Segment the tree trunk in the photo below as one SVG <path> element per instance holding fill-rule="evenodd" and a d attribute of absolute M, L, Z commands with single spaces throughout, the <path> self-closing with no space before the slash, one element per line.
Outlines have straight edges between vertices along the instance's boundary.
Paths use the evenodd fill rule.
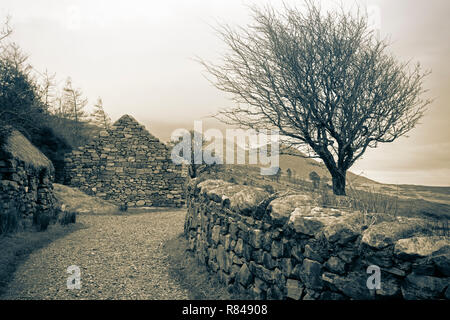
<path fill-rule="evenodd" d="M 331 172 L 332 178 L 333 189 L 333 193 L 336 195 L 346 195 L 345 189 L 346 183 L 346 171 L 339 171 L 339 170 L 335 172 Z"/>

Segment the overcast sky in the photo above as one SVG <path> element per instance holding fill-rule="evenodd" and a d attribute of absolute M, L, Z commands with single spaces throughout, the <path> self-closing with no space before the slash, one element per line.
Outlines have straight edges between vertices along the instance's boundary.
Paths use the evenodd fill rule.
<path fill-rule="evenodd" d="M 223 0 L 97 1 L 27 0 L 0 0 L 0 18 L 11 14 L 14 31 L 12 38 L 30 57 L 30 63 L 39 71 L 55 73 L 61 84 L 68 75 L 72 77 L 74 85 L 82 89 L 92 106 L 98 96 L 102 97 L 106 110 L 114 120 L 127 113 L 132 115 L 158 137 L 165 141 L 173 129 L 180 127 L 192 127 L 193 122 L 232 104 L 228 96 L 214 88 L 205 78 L 204 69 L 193 59 L 197 56 L 214 62 L 225 48 L 212 29 L 219 21 L 235 25 L 244 25 L 250 22 L 247 5 L 261 1 Z M 371 8 L 372 12 L 379 13 L 380 35 L 389 35 L 393 43 L 391 49 L 401 61 L 420 61 L 423 67 L 433 70 L 426 83 L 430 96 L 435 99 L 427 114 L 409 136 L 366 152 L 364 157 L 350 169 L 380 182 L 450 186 L 450 130 L 448 126 L 450 93 L 450 44 L 448 38 L 450 31 L 450 0 L 413 1 L 363 0 L 356 2 Z M 331 7 L 339 1 L 322 1 L 324 8 Z M 265 1 L 276 7 L 282 7 L 282 1 Z M 342 1 L 350 5 L 356 1 Z M 209 126 L 218 125 L 209 120 Z M 301 1 L 284 1 L 288 4 Z"/>

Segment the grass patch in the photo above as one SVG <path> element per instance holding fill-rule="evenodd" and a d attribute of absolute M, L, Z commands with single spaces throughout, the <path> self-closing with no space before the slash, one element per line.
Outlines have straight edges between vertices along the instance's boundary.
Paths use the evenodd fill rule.
<path fill-rule="evenodd" d="M 78 214 L 109 214 L 120 213 L 119 207 L 108 201 L 102 199 L 98 197 L 88 195 L 76 188 L 69 187 L 64 185 L 54 183 L 54 193 L 56 198 L 60 204 L 65 206 L 65 210 L 75 212 Z"/>
<path fill-rule="evenodd" d="M 44 247 L 53 241 L 66 235 L 83 227 L 80 223 L 63 226 L 59 224 L 51 224 L 46 232 L 28 231 L 19 232 L 0 236 L 0 296 L 4 293 L 8 284 L 12 279 L 16 268 L 34 251 Z"/>
<path fill-rule="evenodd" d="M 216 275 L 208 272 L 206 266 L 200 264 L 194 256 L 187 250 L 188 244 L 182 233 L 180 235 L 168 241 L 164 245 L 165 250 L 168 254 L 169 260 L 169 275 L 178 282 L 184 289 L 188 290 L 189 299 L 198 300 L 236 300 L 249 299 L 249 297 L 239 296 L 232 293 L 228 292 L 227 287 L 219 282 Z"/>

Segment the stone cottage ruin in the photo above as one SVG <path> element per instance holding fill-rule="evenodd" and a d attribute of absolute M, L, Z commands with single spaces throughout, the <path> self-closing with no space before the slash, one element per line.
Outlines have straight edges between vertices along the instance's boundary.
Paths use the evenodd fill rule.
<path fill-rule="evenodd" d="M 76 187 L 88 194 L 98 196 L 107 200 L 111 200 L 118 204 L 126 204 L 130 207 L 155 206 L 165 206 L 178 207 L 183 205 L 183 191 L 184 179 L 181 168 L 173 163 L 170 158 L 170 151 L 167 146 L 152 135 L 130 115 L 124 115 L 106 131 L 101 131 L 91 144 L 77 149 L 66 155 L 65 162 L 65 184 Z"/>
<path fill-rule="evenodd" d="M 9 126 L 0 128 L 0 234 L 25 229 L 33 224 L 40 225 L 43 218 L 46 217 L 53 220 L 57 218 L 57 212 L 55 209 L 56 200 L 53 193 L 53 186 L 52 182 L 54 175 L 54 168 L 50 160 L 34 146 L 20 132 Z"/>

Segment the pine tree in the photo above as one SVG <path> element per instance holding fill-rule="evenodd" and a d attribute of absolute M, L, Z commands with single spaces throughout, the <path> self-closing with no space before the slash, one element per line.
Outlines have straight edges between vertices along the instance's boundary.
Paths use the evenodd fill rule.
<path fill-rule="evenodd" d="M 93 122 L 105 130 L 109 129 L 109 128 L 111 124 L 111 120 L 107 113 L 105 111 L 103 107 L 103 103 L 101 98 L 100 97 L 97 99 L 97 103 L 94 106 L 94 110 L 91 115 L 92 119 L 93 117 Z"/>
<path fill-rule="evenodd" d="M 75 140 L 82 144 L 82 138 L 83 134 L 82 130 L 87 119 L 87 114 L 84 109 L 88 102 L 86 98 L 84 98 L 82 93 L 80 89 L 73 89 L 71 78 L 69 77 L 66 81 L 65 85 L 63 89 L 62 104 L 62 117 L 66 119 L 70 120 L 71 124 L 65 124 L 68 125 L 67 129 Z"/>
<path fill-rule="evenodd" d="M 84 109 L 88 102 L 86 98 L 84 98 L 82 93 L 80 89 L 74 89 L 72 85 L 72 81 L 69 76 L 66 81 L 64 88 L 63 100 L 64 116 L 69 119 L 75 121 L 76 125 L 77 124 L 86 119 L 87 115 Z"/>

